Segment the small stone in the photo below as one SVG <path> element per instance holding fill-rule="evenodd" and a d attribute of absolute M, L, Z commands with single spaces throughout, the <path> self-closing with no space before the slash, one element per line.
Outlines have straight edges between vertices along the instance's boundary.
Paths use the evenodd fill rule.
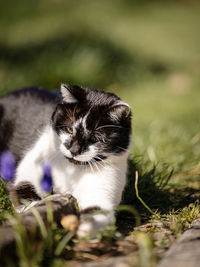
<path fill-rule="evenodd" d="M 74 215 L 66 215 L 68 216 L 64 216 L 61 220 L 60 222 L 63 227 L 64 228 L 69 231 L 72 232 L 76 231 L 78 227 L 79 223 L 78 217 Z"/>

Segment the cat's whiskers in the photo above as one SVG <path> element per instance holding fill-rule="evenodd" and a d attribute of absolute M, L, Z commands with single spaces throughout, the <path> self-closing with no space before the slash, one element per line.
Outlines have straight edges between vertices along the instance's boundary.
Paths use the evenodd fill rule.
<path fill-rule="evenodd" d="M 122 126 L 116 125 L 103 125 L 105 126 L 100 126 L 96 129 L 94 130 L 97 131 L 100 129 L 105 128 L 109 128 L 113 127 L 118 128 L 124 128 Z"/>
<path fill-rule="evenodd" d="M 96 161 L 96 164 L 100 166 L 102 168 L 106 167 L 98 161 Z"/>
<path fill-rule="evenodd" d="M 118 172 L 119 168 L 118 168 L 113 164 L 110 162 L 109 161 L 105 162 L 106 161 L 101 158 L 97 156 L 95 158 L 99 160 L 100 161 L 96 161 L 96 163 L 102 167 L 103 169 L 106 165 L 112 168 L 113 169 L 117 170 Z"/>
<path fill-rule="evenodd" d="M 97 161 L 98 164 L 100 164 L 102 165 L 101 166 L 105 167 L 106 165 L 109 166 L 118 171 L 120 168 L 116 167 L 116 165 L 111 163 L 109 160 L 105 162 L 106 161 L 98 156 L 96 156 L 94 157 L 100 161 Z M 102 164 L 100 163 L 104 163 Z"/>
<path fill-rule="evenodd" d="M 100 173 L 100 170 L 97 164 L 97 161 L 94 159 L 92 159 L 92 161 L 95 166 L 98 172 L 99 171 Z"/>
<path fill-rule="evenodd" d="M 80 164 L 84 171 L 85 169 L 86 171 L 86 162 L 81 162 L 81 164 Z"/>
<path fill-rule="evenodd" d="M 93 158 L 99 160 L 95 162 L 97 162 L 97 163 L 103 167 L 105 166 L 105 161 L 101 158 L 98 156 L 96 156 Z M 100 164 L 100 162 L 101 162 L 101 163 Z M 102 163 L 104 164 L 101 164 Z"/>
<path fill-rule="evenodd" d="M 90 161 L 88 161 L 88 163 L 92 172 L 94 172 L 94 170 L 92 165 Z"/>
<path fill-rule="evenodd" d="M 120 149 L 123 151 L 130 153 L 130 150 L 123 148 L 119 146 L 116 147 Z"/>
<path fill-rule="evenodd" d="M 106 161 L 98 156 L 94 157 L 99 160 L 95 162 L 97 163 L 97 164 L 103 168 L 106 166 L 108 166 L 112 168 L 113 169 L 117 170 L 118 172 L 119 168 L 118 169 L 115 165 L 108 161 Z"/>
<path fill-rule="evenodd" d="M 88 163 L 86 162 L 84 162 L 84 169 L 87 170 L 88 168 Z"/>
<path fill-rule="evenodd" d="M 104 164 L 104 168 L 106 164 L 107 165 L 112 168 L 118 171 L 120 168 L 116 167 L 117 166 L 109 161 L 109 160 L 105 162 L 105 160 L 101 159 L 101 163 L 102 161 L 105 165 Z"/>

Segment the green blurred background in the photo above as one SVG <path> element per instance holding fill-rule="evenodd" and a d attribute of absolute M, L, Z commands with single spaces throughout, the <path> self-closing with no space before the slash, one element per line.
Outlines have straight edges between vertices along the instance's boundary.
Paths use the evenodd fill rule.
<path fill-rule="evenodd" d="M 5 1 L 0 0 L 0 95 L 25 86 L 37 86 L 54 90 L 58 89 L 61 82 L 108 90 L 115 93 L 130 104 L 133 110 L 133 149 L 135 157 L 141 156 L 148 162 L 155 164 L 166 163 L 174 169 L 175 173 L 173 182 L 180 181 L 187 184 L 192 180 L 192 186 L 199 186 L 200 176 L 200 36 L 200 1 L 178 1 L 85 0 L 31 0 L 17 1 L 9 0 Z"/>

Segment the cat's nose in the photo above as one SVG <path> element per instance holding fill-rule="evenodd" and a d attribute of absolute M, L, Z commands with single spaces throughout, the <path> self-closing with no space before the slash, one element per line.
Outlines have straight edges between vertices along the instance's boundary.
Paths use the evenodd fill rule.
<path fill-rule="evenodd" d="M 76 156 L 76 155 L 80 154 L 81 148 L 77 141 L 73 142 L 73 143 L 70 148 L 71 149 L 69 149 L 72 155 L 72 156 Z"/>

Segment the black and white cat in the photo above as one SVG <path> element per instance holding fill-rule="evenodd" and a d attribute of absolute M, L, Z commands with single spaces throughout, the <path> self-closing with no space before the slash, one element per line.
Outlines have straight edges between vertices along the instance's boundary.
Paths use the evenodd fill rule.
<path fill-rule="evenodd" d="M 30 196 L 36 199 L 42 198 L 46 195 L 41 186 L 42 170 L 42 164 L 48 162 L 52 165 L 53 187 L 53 193 L 71 194 L 77 199 L 79 207 L 83 214 L 78 231 L 78 236 L 85 236 L 112 223 L 113 219 L 113 211 L 120 202 L 122 193 L 126 182 L 127 160 L 129 153 L 131 141 L 131 111 L 129 106 L 113 94 L 98 90 L 62 84 L 60 94 L 34 88 L 20 90 L 0 98 L 0 152 L 10 150 L 14 155 L 17 161 L 16 175 L 14 184 L 19 193 L 30 192 Z M 91 215 L 88 211 L 99 209 L 106 212 Z M 90 220 L 84 220 L 86 216 Z"/>

